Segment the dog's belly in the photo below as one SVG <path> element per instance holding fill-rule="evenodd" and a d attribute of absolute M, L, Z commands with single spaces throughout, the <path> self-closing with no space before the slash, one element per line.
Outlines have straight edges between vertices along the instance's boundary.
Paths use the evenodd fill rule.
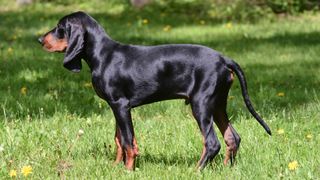
<path fill-rule="evenodd" d="M 135 107 L 140 105 L 147 104 L 154 102 L 173 99 L 187 99 L 194 86 L 194 78 L 192 78 L 191 74 L 180 74 L 175 76 L 163 77 L 159 78 L 159 76 L 155 79 L 150 79 L 147 81 L 140 82 L 136 84 L 128 94 L 132 94 L 129 98 L 131 106 Z"/>
<path fill-rule="evenodd" d="M 187 94 L 182 92 L 180 93 L 174 93 L 176 94 L 169 93 L 171 94 L 158 92 L 149 95 L 145 97 L 136 97 L 131 99 L 130 101 L 130 105 L 133 107 L 135 107 L 143 105 L 152 103 L 166 100 L 179 99 L 185 99 L 187 100 L 189 98 Z"/>

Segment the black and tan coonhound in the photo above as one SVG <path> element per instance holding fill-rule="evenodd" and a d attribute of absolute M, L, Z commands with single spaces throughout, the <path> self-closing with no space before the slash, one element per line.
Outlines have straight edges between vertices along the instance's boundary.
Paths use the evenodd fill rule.
<path fill-rule="evenodd" d="M 240 137 L 230 123 L 227 116 L 226 109 L 228 93 L 234 78 L 233 71 L 239 79 L 244 100 L 249 111 L 271 136 L 271 131 L 267 125 L 254 109 L 249 99 L 245 77 L 243 72 L 238 64 L 210 48 L 201 45 L 177 44 L 150 46 L 125 45 L 111 39 L 100 25 L 90 16 L 83 12 L 75 12 L 64 17 L 59 21 L 56 27 L 38 39 L 44 49 L 50 52 L 65 52 L 64 67 L 74 72 L 78 72 L 82 69 L 81 59 L 87 62 L 92 74 L 92 83 L 96 93 L 110 105 L 116 120 L 116 127 L 115 140 L 117 147 L 116 164 L 123 160 L 127 169 L 133 170 L 135 157 L 139 154 L 131 116 L 131 108 L 158 101 L 179 98 L 186 99 L 186 104 L 190 103 L 195 118 L 202 133 L 204 148 L 200 159 L 197 165 L 198 169 L 203 169 L 208 161 L 212 160 L 220 150 L 220 144 L 214 131 L 213 122 L 217 125 L 223 136 L 227 147 L 224 163 L 227 164 L 230 158 L 232 163 L 240 144 Z"/>

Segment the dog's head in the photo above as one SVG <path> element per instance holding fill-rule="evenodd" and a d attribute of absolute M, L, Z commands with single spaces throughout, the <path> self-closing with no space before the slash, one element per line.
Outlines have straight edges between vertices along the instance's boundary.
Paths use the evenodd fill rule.
<path fill-rule="evenodd" d="M 39 38 L 38 40 L 45 50 L 52 52 L 61 52 L 65 53 L 64 62 L 63 60 L 64 67 L 74 72 L 78 72 L 82 69 L 81 59 L 83 55 L 84 41 L 85 30 L 84 23 L 85 19 L 87 19 L 88 15 L 82 12 L 77 12 L 66 16 L 59 20 L 57 26 L 47 33 Z"/>

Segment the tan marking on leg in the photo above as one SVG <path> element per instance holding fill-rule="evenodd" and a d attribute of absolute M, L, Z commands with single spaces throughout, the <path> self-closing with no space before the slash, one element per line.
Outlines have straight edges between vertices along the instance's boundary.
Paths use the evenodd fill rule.
<path fill-rule="evenodd" d="M 133 141 L 134 149 L 133 147 L 134 152 L 136 155 L 137 157 L 139 154 L 139 152 L 138 145 L 135 137 Z"/>
<path fill-rule="evenodd" d="M 234 136 L 231 129 L 231 125 L 232 124 L 228 123 L 228 126 L 224 133 L 224 139 L 227 147 L 226 148 L 226 153 L 224 161 L 224 165 L 228 165 L 227 164 L 230 159 L 231 158 L 235 157 L 235 156 L 237 152 L 237 146 L 235 141 Z"/>
<path fill-rule="evenodd" d="M 224 138 L 225 143 L 227 147 L 226 146 L 226 151 L 225 158 L 223 163 L 226 165 L 231 158 L 234 158 L 237 152 L 237 147 L 235 138 L 232 131 L 232 126 L 226 118 L 225 115 L 219 115 L 216 120 L 216 124 Z"/>
<path fill-rule="evenodd" d="M 196 168 L 199 170 L 200 166 L 200 164 L 205 155 L 206 151 L 205 143 L 205 139 L 203 135 L 202 137 L 203 148 L 202 153 L 200 159 L 197 164 Z"/>
<path fill-rule="evenodd" d="M 123 150 L 121 144 L 121 140 L 120 133 L 117 129 L 115 140 L 115 142 L 117 147 L 115 148 L 117 148 L 116 153 L 116 158 L 113 164 L 113 165 L 117 165 L 118 164 L 123 160 Z"/>
<path fill-rule="evenodd" d="M 134 148 L 132 148 L 128 146 L 125 151 L 126 156 L 126 160 L 125 165 L 126 169 L 131 170 L 135 169 L 134 168 L 134 164 L 135 158 L 137 155 L 135 152 Z"/>

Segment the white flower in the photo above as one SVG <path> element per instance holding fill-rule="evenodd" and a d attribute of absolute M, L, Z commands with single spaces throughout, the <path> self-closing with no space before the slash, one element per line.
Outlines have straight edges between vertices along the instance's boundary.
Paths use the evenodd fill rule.
<path fill-rule="evenodd" d="M 0 144 L 0 153 L 4 151 L 4 149 L 3 144 Z"/>
<path fill-rule="evenodd" d="M 84 133 L 84 132 L 81 128 L 78 132 L 78 136 L 82 136 Z"/>

